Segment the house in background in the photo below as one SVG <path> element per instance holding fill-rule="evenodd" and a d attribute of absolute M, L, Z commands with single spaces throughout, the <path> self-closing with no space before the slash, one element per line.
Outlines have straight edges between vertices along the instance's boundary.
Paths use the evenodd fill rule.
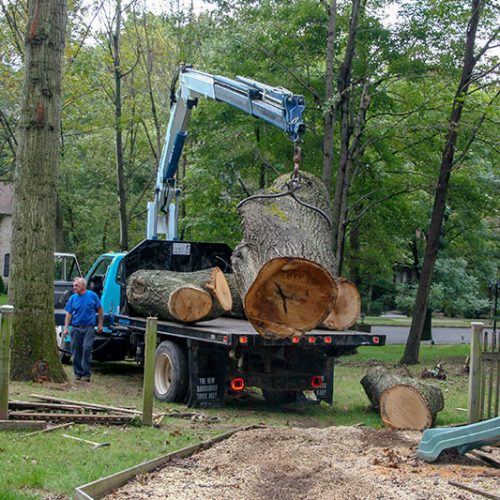
<path fill-rule="evenodd" d="M 0 182 L 0 275 L 6 285 L 8 280 L 10 257 L 12 226 L 13 194 L 13 185 L 9 183 Z"/>

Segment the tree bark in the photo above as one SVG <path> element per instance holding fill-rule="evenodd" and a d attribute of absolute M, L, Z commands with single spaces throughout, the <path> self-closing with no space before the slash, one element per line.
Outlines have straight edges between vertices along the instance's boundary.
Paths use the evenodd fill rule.
<path fill-rule="evenodd" d="M 114 96 L 115 118 L 115 130 L 116 170 L 117 189 L 120 227 L 120 250 L 128 250 L 128 228 L 127 205 L 127 198 L 124 157 L 122 116 L 122 101 L 121 90 L 122 76 L 120 56 L 121 18 L 121 0 L 116 0 L 115 17 L 115 30 L 112 36 L 113 40 L 112 47 L 113 65 L 115 89 Z"/>
<path fill-rule="evenodd" d="M 15 308 L 13 320 L 12 378 L 16 380 L 39 379 L 37 367 L 43 367 L 46 379 L 58 382 L 64 381 L 66 377 L 58 357 L 53 309 L 54 249 L 56 213 L 55 198 L 59 150 L 61 99 L 61 79 L 66 21 L 66 0 L 29 0 L 29 18 L 26 37 L 25 70 L 23 82 L 21 111 L 18 129 L 18 143 L 16 167 L 14 182 L 14 198 L 11 267 L 11 276 L 9 289 L 10 299 Z"/>
<path fill-rule="evenodd" d="M 136 313 L 146 317 L 155 316 L 160 319 L 178 321 L 184 323 L 191 323 L 214 319 L 231 310 L 232 305 L 230 289 L 222 272 L 218 267 L 210 269 L 188 273 L 157 270 L 138 270 L 130 276 L 127 282 L 126 296 L 129 304 Z"/>
<path fill-rule="evenodd" d="M 246 318 L 242 300 L 239 294 L 233 274 L 224 274 L 230 290 L 232 303 L 232 309 L 224 315 L 237 318 Z"/>
<path fill-rule="evenodd" d="M 355 45 L 359 16 L 361 8 L 361 0 L 353 0 L 349 33 L 344 59 L 339 71 L 338 82 L 338 93 L 340 101 L 339 106 L 341 113 L 341 149 L 339 161 L 339 166 L 337 170 L 335 193 L 333 201 L 332 218 L 332 230 L 333 248 L 336 250 L 341 242 L 341 235 L 339 235 L 339 225 L 341 222 L 341 212 L 342 202 L 347 183 L 346 175 L 348 146 L 351 133 L 349 125 L 350 90 L 351 84 L 352 66 L 355 50 Z M 335 262 L 334 274 L 338 276 L 338 267 L 341 263 Z"/>
<path fill-rule="evenodd" d="M 470 83 L 477 60 L 474 55 L 475 40 L 481 12 L 484 2 L 480 0 L 472 0 L 472 10 L 467 28 L 464 58 L 460 82 L 453 101 L 451 114 L 449 119 L 447 140 L 443 151 L 438 182 L 427 240 L 424 257 L 410 330 L 405 349 L 401 362 L 407 364 L 415 364 L 419 362 L 419 348 L 424 326 L 433 273 L 438 251 L 439 243 L 445 212 L 447 195 L 454 157 L 458 133 L 458 128 Z"/>
<path fill-rule="evenodd" d="M 438 385 L 424 383 L 414 379 L 390 374 L 379 367 L 368 372 L 360 381 L 374 409 L 380 411 L 381 418 L 385 425 L 392 428 L 421 430 L 433 426 L 438 412 L 444 408 L 444 400 L 441 390 Z"/>
<path fill-rule="evenodd" d="M 337 9 L 336 0 L 332 0 L 329 6 L 328 13 L 327 49 L 326 54 L 325 93 L 325 101 L 327 108 L 324 119 L 323 157 L 322 179 L 328 191 L 330 190 L 331 182 L 333 159 L 334 127 L 335 129 L 336 113 L 337 107 L 334 101 L 334 62 L 336 35 L 336 27 Z"/>
<path fill-rule="evenodd" d="M 322 182 L 310 174 L 301 173 L 299 180 L 300 188 L 293 193 L 306 207 L 291 196 L 267 197 L 287 191 L 288 175 L 279 177 L 264 194 L 246 201 L 240 208 L 244 238 L 233 252 L 232 263 L 235 281 L 242 300 L 247 318 L 262 336 L 282 338 L 299 335 L 314 328 L 325 319 L 333 305 L 336 296 L 337 286 L 330 273 L 334 263 L 328 220 L 311 205 L 325 214 L 329 213 L 328 194 Z"/>
<path fill-rule="evenodd" d="M 327 317 L 323 322 L 323 326 L 332 330 L 344 330 L 355 324 L 359 317 L 361 310 L 361 299 L 357 287 L 351 282 L 343 278 L 339 278 L 337 281 L 338 291 L 336 300 L 332 309 Z"/>

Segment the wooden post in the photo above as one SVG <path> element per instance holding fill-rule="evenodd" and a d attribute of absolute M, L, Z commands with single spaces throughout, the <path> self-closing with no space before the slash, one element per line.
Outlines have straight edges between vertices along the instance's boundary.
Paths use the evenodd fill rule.
<path fill-rule="evenodd" d="M 479 322 L 471 322 L 471 329 L 470 363 L 469 374 L 469 383 L 468 406 L 468 424 L 480 421 L 481 394 L 481 364 L 482 342 L 482 335 L 484 324 Z"/>
<path fill-rule="evenodd" d="M 143 400 L 143 406 L 142 421 L 143 425 L 152 426 L 153 422 L 152 413 L 153 415 L 153 391 L 155 362 L 155 356 L 157 333 L 157 317 L 148 317 L 147 320 L 145 345 L 144 362 Z"/>
<path fill-rule="evenodd" d="M 8 400 L 10 372 L 10 356 L 11 350 L 12 324 L 13 306 L 8 305 L 0 306 L 0 420 L 8 420 Z"/>

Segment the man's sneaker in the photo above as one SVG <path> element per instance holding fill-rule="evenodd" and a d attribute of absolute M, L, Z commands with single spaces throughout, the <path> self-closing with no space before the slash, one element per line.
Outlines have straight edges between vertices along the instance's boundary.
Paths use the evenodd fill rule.
<path fill-rule="evenodd" d="M 91 379 L 90 376 L 85 376 L 81 378 L 82 380 L 86 382 L 90 382 Z"/>
<path fill-rule="evenodd" d="M 82 377 L 78 375 L 75 375 L 74 378 L 75 381 L 78 381 L 82 379 Z"/>

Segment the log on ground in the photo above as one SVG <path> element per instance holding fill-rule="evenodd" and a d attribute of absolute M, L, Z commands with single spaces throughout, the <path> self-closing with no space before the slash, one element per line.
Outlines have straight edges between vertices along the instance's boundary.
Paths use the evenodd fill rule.
<path fill-rule="evenodd" d="M 438 412 L 444 408 L 444 399 L 441 389 L 435 384 L 424 383 L 412 378 L 390 374 L 379 367 L 368 372 L 361 381 L 363 387 L 374 408 L 380 411 L 380 416 L 385 426 L 397 429 L 403 429 L 422 430 L 433 426 Z"/>
<path fill-rule="evenodd" d="M 126 292 L 128 303 L 135 312 L 145 316 L 155 316 L 161 319 L 189 323 L 214 319 L 232 309 L 231 293 L 223 272 L 217 267 L 210 269 L 188 273 L 184 273 L 161 270 L 138 270 L 128 278 Z"/>
<path fill-rule="evenodd" d="M 332 308 L 337 294 L 337 285 L 331 274 L 334 261 L 331 240 L 331 229 L 326 218 L 312 206 L 326 214 L 330 212 L 327 192 L 321 181 L 310 174 L 302 173 L 298 180 L 300 187 L 293 193 L 302 203 L 288 195 L 270 198 L 260 197 L 248 200 L 239 207 L 242 222 L 243 238 L 232 254 L 232 266 L 236 284 L 248 319 L 260 334 L 267 337 L 283 338 L 301 335 L 322 323 Z M 277 179 L 263 195 L 271 195 L 286 192 L 290 176 L 286 175 Z"/>
<path fill-rule="evenodd" d="M 343 278 L 339 278 L 337 281 L 338 289 L 337 297 L 332 309 L 322 325 L 325 327 L 332 330 L 344 330 L 349 328 L 354 325 L 360 316 L 361 308 L 361 299 L 357 287 L 351 282 Z"/>

